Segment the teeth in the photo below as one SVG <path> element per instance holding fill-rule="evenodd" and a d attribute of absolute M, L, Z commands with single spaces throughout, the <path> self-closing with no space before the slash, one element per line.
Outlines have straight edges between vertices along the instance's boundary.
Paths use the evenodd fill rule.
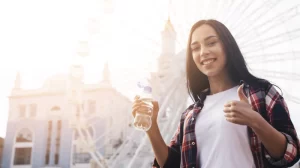
<path fill-rule="evenodd" d="M 215 61 L 213 60 L 215 59 L 208 59 L 210 60 L 203 61 L 202 64 L 205 65 L 209 64 Z"/>

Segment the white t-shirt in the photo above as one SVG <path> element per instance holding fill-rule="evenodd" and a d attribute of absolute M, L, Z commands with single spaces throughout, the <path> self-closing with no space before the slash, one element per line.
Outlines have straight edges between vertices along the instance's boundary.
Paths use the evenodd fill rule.
<path fill-rule="evenodd" d="M 248 137 L 247 126 L 240 125 L 231 123 L 227 121 L 224 115 L 224 104 L 232 100 L 239 100 L 238 94 L 237 92 L 238 86 L 232 88 L 222 92 L 215 94 L 207 96 L 203 108 L 197 117 L 195 128 L 196 139 L 198 151 L 197 156 L 198 165 L 200 164 L 201 168 L 246 168 L 255 168 L 253 157 L 250 148 L 249 141 Z"/>

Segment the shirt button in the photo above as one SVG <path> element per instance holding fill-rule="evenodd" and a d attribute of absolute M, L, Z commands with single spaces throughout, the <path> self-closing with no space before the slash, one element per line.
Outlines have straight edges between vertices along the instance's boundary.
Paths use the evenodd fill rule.
<path fill-rule="evenodd" d="M 194 121 L 194 117 L 190 119 L 192 120 L 193 121 Z"/>
<path fill-rule="evenodd" d="M 192 142 L 192 145 L 195 145 L 195 142 Z"/>

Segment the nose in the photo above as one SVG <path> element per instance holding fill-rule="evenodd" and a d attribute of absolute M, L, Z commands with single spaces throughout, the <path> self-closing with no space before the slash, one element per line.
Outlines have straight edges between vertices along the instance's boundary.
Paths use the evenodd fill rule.
<path fill-rule="evenodd" d="M 205 56 L 209 54 L 209 49 L 206 47 L 202 47 L 200 52 L 200 56 Z"/>

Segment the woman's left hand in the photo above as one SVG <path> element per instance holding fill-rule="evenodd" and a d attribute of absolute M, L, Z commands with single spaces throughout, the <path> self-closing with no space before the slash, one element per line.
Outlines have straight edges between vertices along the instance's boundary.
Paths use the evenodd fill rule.
<path fill-rule="evenodd" d="M 224 105 L 224 109 L 226 120 L 232 123 L 243 125 L 246 125 L 250 127 L 253 127 L 259 117 L 259 114 L 255 111 L 252 108 L 252 107 L 247 98 L 243 92 L 243 86 L 245 85 L 241 85 L 238 89 L 238 94 L 240 101 L 231 101 L 229 102 Z"/>

